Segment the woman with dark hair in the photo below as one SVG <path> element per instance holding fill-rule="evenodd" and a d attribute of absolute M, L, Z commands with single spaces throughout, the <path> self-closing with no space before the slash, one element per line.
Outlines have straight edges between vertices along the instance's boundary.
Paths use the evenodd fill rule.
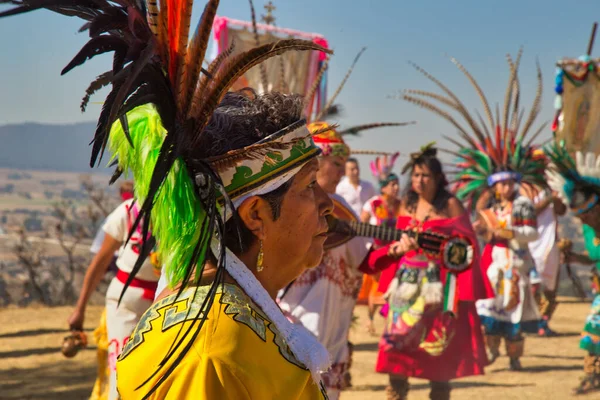
<path fill-rule="evenodd" d="M 455 276 L 439 262 L 439 258 L 433 258 L 424 253 L 413 239 L 405 235 L 401 239 L 370 254 L 369 261 L 371 268 L 378 269 L 385 263 L 394 267 L 383 270 L 378 289 L 385 292 L 388 303 L 382 311 L 387 317 L 386 327 L 380 345 L 376 371 L 390 375 L 390 385 L 388 389 L 388 399 L 406 399 L 409 387 L 408 377 L 416 377 L 431 380 L 430 398 L 436 400 L 450 399 L 450 379 L 482 374 L 487 359 L 474 303 L 475 298 L 472 271 L 467 270 Z M 411 182 L 406 189 L 400 207 L 396 228 L 422 231 L 432 231 L 450 235 L 460 235 L 470 238 L 472 243 L 477 243 L 468 216 L 461 203 L 446 189 L 447 182 L 433 146 L 429 145 L 411 155 L 411 161 L 404 167 L 403 172 L 410 172 Z M 459 293 L 456 298 L 451 293 Z"/>

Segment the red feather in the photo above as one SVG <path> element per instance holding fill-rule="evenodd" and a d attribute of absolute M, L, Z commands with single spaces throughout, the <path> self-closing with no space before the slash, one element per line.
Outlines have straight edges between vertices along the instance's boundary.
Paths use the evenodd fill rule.
<path fill-rule="evenodd" d="M 486 152 L 497 166 L 498 162 L 499 163 L 498 155 L 496 150 L 493 145 L 491 137 L 487 136 L 485 139 L 486 148 Z"/>
<path fill-rule="evenodd" d="M 178 66 L 179 37 L 180 33 L 179 31 L 182 7 L 183 0 L 167 0 L 168 37 L 169 55 L 169 75 L 171 83 L 174 85 L 176 84 L 176 77 Z"/>

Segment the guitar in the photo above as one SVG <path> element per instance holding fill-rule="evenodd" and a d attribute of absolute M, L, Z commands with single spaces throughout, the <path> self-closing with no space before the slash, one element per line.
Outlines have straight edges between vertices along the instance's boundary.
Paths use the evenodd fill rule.
<path fill-rule="evenodd" d="M 460 236 L 450 236 L 430 231 L 424 232 L 419 232 L 411 230 L 401 230 L 384 226 L 378 226 L 354 221 L 342 220 L 330 215 L 326 217 L 329 227 L 328 238 L 327 242 L 336 243 L 338 246 L 356 236 L 373 238 L 385 241 L 398 241 L 405 234 L 415 239 L 420 248 L 425 252 L 428 257 L 434 258 L 441 258 L 442 264 L 447 268 L 455 272 L 460 272 L 466 270 L 471 266 L 473 259 L 473 250 L 472 245 L 468 239 Z"/>

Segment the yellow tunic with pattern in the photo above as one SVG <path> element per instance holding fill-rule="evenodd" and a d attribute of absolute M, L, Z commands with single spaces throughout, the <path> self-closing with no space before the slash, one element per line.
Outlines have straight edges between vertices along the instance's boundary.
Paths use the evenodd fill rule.
<path fill-rule="evenodd" d="M 223 284 L 218 287 L 216 296 L 203 327 L 193 343 L 191 348 L 175 368 L 173 372 L 152 395 L 151 399 L 201 400 L 206 399 L 262 399 L 326 399 L 323 387 L 314 383 L 310 373 L 293 355 L 276 327 L 240 288 L 231 284 Z M 195 288 L 187 288 L 175 302 L 176 295 L 169 296 L 157 302 L 143 315 L 121 354 L 117 363 L 118 390 L 123 400 L 139 399 L 146 395 L 177 357 L 171 357 L 166 365 L 159 370 L 159 364 L 180 335 L 187 331 L 194 321 L 208 292 L 209 285 Z M 184 345 L 190 342 L 194 328 L 184 341 Z M 143 384 L 158 369 L 159 373 Z"/>

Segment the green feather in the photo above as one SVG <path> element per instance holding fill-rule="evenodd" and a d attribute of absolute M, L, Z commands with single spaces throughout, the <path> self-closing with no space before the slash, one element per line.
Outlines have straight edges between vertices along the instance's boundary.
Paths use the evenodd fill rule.
<path fill-rule="evenodd" d="M 155 197 L 151 218 L 151 229 L 157 241 L 158 251 L 161 262 L 166 271 L 169 282 L 172 286 L 182 281 L 192 256 L 193 250 L 201 235 L 199 221 L 203 220 L 206 215 L 196 197 L 195 189 L 183 160 L 177 159 L 174 164 L 165 181 Z M 113 156 L 111 161 L 117 159 L 122 170 L 131 172 L 135 181 L 135 189 L 136 199 L 141 203 L 146 199 L 153 171 L 158 158 L 159 152 L 167 133 L 162 124 L 156 107 L 150 103 L 138 107 L 126 114 L 133 146 L 129 144 L 120 121 L 115 122 L 111 128 L 108 145 Z M 208 245 L 202 250 L 207 251 Z"/>
<path fill-rule="evenodd" d="M 473 180 L 467 183 L 458 190 L 456 194 L 458 199 L 462 201 L 471 195 L 481 192 L 487 188 L 487 179 L 476 179 L 478 180 Z"/>

